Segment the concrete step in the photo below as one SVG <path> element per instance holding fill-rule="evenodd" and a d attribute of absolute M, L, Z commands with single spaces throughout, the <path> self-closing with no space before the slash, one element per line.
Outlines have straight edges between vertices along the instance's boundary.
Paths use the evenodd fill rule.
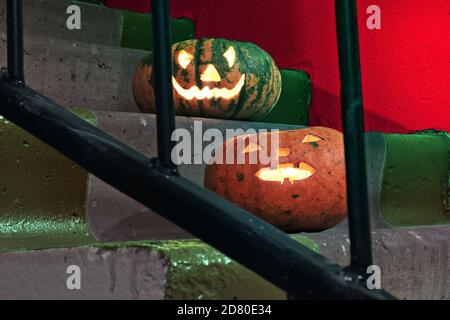
<path fill-rule="evenodd" d="M 3 152 L 0 156 L 0 163 L 3 168 L 9 168 L 0 172 L 0 225 L 4 225 L 3 232 L 0 236 L 0 251 L 47 248 L 88 244 L 95 238 L 102 241 L 122 241 L 142 239 L 169 239 L 192 238 L 189 234 L 159 216 L 155 213 L 81 169 L 75 164 L 18 127 L 2 119 L 0 123 L 0 142 Z M 146 114 L 124 113 L 93 111 L 78 111 L 82 116 L 119 140 L 150 157 L 156 157 L 156 135 L 155 116 Z M 249 128 L 296 128 L 293 126 L 264 124 L 260 123 L 177 117 L 177 127 L 192 131 L 196 120 L 202 120 L 203 131 L 212 127 L 222 131 L 233 128 L 241 128 L 245 130 Z M 180 170 L 183 175 L 199 185 L 203 185 L 203 172 L 206 165 L 181 165 Z"/>
<path fill-rule="evenodd" d="M 98 243 L 93 236 L 117 240 L 147 237 L 149 230 L 153 235 L 147 239 L 187 238 L 191 236 L 144 207 L 87 173 L 69 160 L 5 119 L 0 119 L 0 143 L 3 152 L 0 156 L 0 165 L 4 168 L 0 174 L 0 252 L 0 298 L 5 299 L 272 299 L 286 299 L 285 294 L 243 267 L 204 244 L 194 240 L 178 242 L 173 240 L 140 243 Z M 151 156 L 155 155 L 154 116 L 128 113 L 114 113 L 79 111 L 79 115 L 137 149 Z M 67 285 L 69 265 L 80 269 L 81 290 L 68 290 Z M 185 168 L 181 171 L 200 183 L 199 168 Z M 178 126 L 188 128 L 192 125 L 191 119 L 178 118 Z M 222 122 L 222 128 L 240 127 L 249 123 L 234 123 Z M 219 121 L 209 120 L 208 128 Z M 309 239 L 299 238 L 309 244 Z M 87 225 L 90 214 L 91 226 Z"/>
<path fill-rule="evenodd" d="M 173 239 L 186 239 L 192 236 L 81 169 L 70 161 L 14 125 L 1 118 L 0 125 L 0 144 L 4 152 L 0 156 L 1 175 L 0 186 L 0 223 L 2 231 L 0 242 L 1 259 L 0 270 L 0 297 L 77 298 L 141 298 L 214 297 L 230 297 L 230 291 L 235 294 L 237 286 L 227 283 L 235 279 L 236 269 L 228 269 L 231 260 L 213 250 L 211 254 L 218 259 L 212 264 L 196 258 L 203 257 L 205 246 L 189 239 L 178 242 Z M 449 271 L 447 240 L 450 234 L 449 221 L 443 219 L 445 208 L 442 204 L 443 182 L 448 175 L 448 137 L 436 134 L 402 135 L 385 135 L 374 133 L 367 136 L 369 180 L 375 263 L 382 269 L 382 286 L 400 298 L 417 299 L 433 299 L 450 298 L 450 291 L 447 286 Z M 154 115 L 84 110 L 79 114 L 103 130 L 151 157 L 156 155 L 156 128 Z M 330 230 L 302 237 L 298 240 L 344 266 L 349 263 L 349 239 L 345 222 Z M 193 131 L 194 121 L 202 121 L 203 129 L 216 128 L 222 131 L 228 128 L 269 128 L 291 129 L 296 127 L 246 122 L 177 117 L 177 127 Z M 64 285 L 67 278 L 66 269 L 71 264 L 78 265 L 85 274 L 87 290 L 69 291 Z M 180 173 L 202 186 L 204 165 L 182 165 Z M 157 241 L 145 244 L 110 244 L 105 242 L 139 240 L 143 239 Z M 391 227 L 396 212 L 402 212 L 402 230 Z M 432 144 L 435 152 L 421 155 L 415 151 Z M 255 283 L 250 275 L 238 279 L 237 283 Z M 260 290 L 251 285 L 245 286 L 252 295 Z M 426 169 L 431 182 L 423 183 L 423 171 Z M 280 292 L 271 288 L 270 294 L 280 298 Z M 192 287 L 192 283 L 207 283 L 201 287 Z M 161 247 L 170 248 L 160 257 Z M 393 198 L 388 195 L 393 192 L 400 196 Z M 200 272 L 189 272 L 193 266 Z M 172 256 L 185 262 L 170 260 Z M 167 265 L 174 273 L 168 273 Z M 167 283 L 163 289 L 160 283 Z"/>
<path fill-rule="evenodd" d="M 70 41 L 75 41 L 93 43 L 100 45 L 119 46 L 121 45 L 123 33 L 123 15 L 121 10 L 114 10 L 101 6 L 78 1 L 64 0 L 23 0 L 24 8 L 24 34 L 38 36 L 46 38 L 64 39 Z M 69 16 L 66 12 L 68 7 L 75 4 L 81 8 L 81 30 L 69 30 L 66 25 L 66 21 Z M 0 0 L 0 33 L 6 34 L 6 0 Z"/>
<path fill-rule="evenodd" d="M 101 5 L 88 3 L 84 1 L 66 0 L 23 0 L 24 8 L 24 35 L 29 36 L 38 36 L 46 38 L 65 39 L 63 40 L 91 43 L 99 45 L 120 46 L 138 49 L 149 50 L 153 49 L 152 21 L 151 15 L 131 12 L 122 10 L 111 9 Z M 195 25 L 190 19 L 171 19 L 173 41 L 178 42 L 195 37 Z M 73 4 L 80 8 L 81 16 L 81 29 L 69 30 L 66 23 L 69 16 L 66 9 Z M 6 34 L 6 0 L 0 0 L 0 34 Z"/>
<path fill-rule="evenodd" d="M 199 241 L 169 241 L 126 243 L 95 243 L 81 247 L 0 253 L 0 299 L 286 299 L 284 293 L 223 255 Z M 411 230 L 395 229 L 378 229 L 373 232 L 373 245 L 374 263 L 381 268 L 381 286 L 400 299 L 450 299 L 450 289 L 447 284 L 450 280 L 450 269 L 448 245 L 450 234 L 449 228 Z M 314 234 L 296 238 L 304 244 L 343 266 L 349 264 L 349 242 L 347 233 L 334 229 L 318 234 Z M 81 290 L 69 290 L 66 285 L 69 275 L 67 271 L 69 266 L 76 266 L 80 268 Z"/>
<path fill-rule="evenodd" d="M 122 241 L 152 239 L 174 239 L 191 238 L 189 234 L 95 177 L 88 174 L 44 144 L 10 123 L 2 123 L 0 139 L 4 152 L 0 159 L 3 169 L 0 190 L 4 190 L 0 199 L 0 222 L 8 226 L 9 233 L 0 238 L 4 249 L 37 248 L 51 247 L 56 244 L 67 245 L 90 243 L 93 238 L 103 241 Z M 446 136 L 431 134 L 407 135 L 387 135 L 372 133 L 367 136 L 367 165 L 369 169 L 369 198 L 372 220 L 375 228 L 406 227 L 418 227 L 450 225 L 450 219 L 446 214 L 444 197 L 446 193 L 445 184 L 448 174 L 448 156 L 449 148 Z M 150 157 L 156 157 L 156 124 L 154 115 L 97 111 L 83 111 L 82 115 L 103 130 L 119 140 Z M 203 132 L 211 127 L 223 132 L 227 129 L 293 129 L 299 126 L 295 126 L 209 119 L 177 117 L 177 128 L 184 128 L 193 134 L 195 125 L 201 125 Z M 202 187 L 205 164 L 186 164 L 180 166 L 181 174 Z M 432 146 L 434 152 L 431 159 L 429 153 L 422 155 L 416 153 L 426 146 Z M 23 242 L 31 237 L 36 237 L 33 241 Z M 43 244 L 35 239 L 46 239 Z M 42 225 L 35 224 L 36 220 L 41 221 Z M 424 184 L 425 172 L 428 180 Z M 431 160 L 433 167 L 427 165 Z"/>
<path fill-rule="evenodd" d="M 25 74 L 27 84 L 62 106 L 70 108 L 85 108 L 93 110 L 125 112 L 140 112 L 134 100 L 131 87 L 135 69 L 142 58 L 148 55 L 148 51 L 117 47 L 107 46 L 33 36 L 25 38 Z M 281 70 L 283 88 L 280 100 L 271 112 L 263 118 L 262 122 L 282 123 L 300 125 L 306 125 L 308 121 L 308 112 L 311 95 L 311 84 L 308 76 L 303 71 L 295 70 Z M 0 35 L 0 65 L 6 65 L 6 37 Z"/>
<path fill-rule="evenodd" d="M 135 68 L 140 60 L 146 55 L 146 51 L 69 41 L 58 39 L 35 37 L 25 37 L 24 45 L 25 49 L 25 75 L 27 84 L 37 91 L 45 95 L 62 106 L 67 107 L 89 108 L 95 110 L 101 110 L 131 112 L 140 112 L 134 101 L 131 86 Z M 3 35 L 0 44 L 0 65 L 6 66 L 6 39 Z"/>
<path fill-rule="evenodd" d="M 0 157 L 0 164 L 4 169 L 0 174 L 0 228 L 2 232 L 0 239 L 0 298 L 7 299 L 254 299 L 286 299 L 285 294 L 248 270 L 199 241 L 172 241 L 177 238 L 193 238 L 189 234 L 160 217 L 155 213 L 87 173 L 69 160 L 5 119 L 0 119 L 0 143 L 4 152 Z M 79 115 L 134 148 L 151 156 L 156 156 L 155 139 L 155 119 L 153 115 L 105 112 L 80 110 Z M 227 128 L 274 128 L 279 126 L 254 123 L 204 119 L 204 129 L 213 127 L 223 130 Z M 80 268 L 82 290 L 68 290 L 66 284 L 69 276 L 66 272 L 68 267 L 74 265 Z M 182 174 L 201 185 L 204 166 L 186 166 L 180 167 Z M 103 240 L 119 241 L 137 239 L 173 239 L 167 241 L 128 243 L 98 243 L 94 237 Z M 195 119 L 179 117 L 176 126 L 191 130 Z M 298 240 L 315 247 L 307 238 L 299 237 Z"/>
<path fill-rule="evenodd" d="M 89 194 L 89 219 L 92 232 L 96 238 L 105 241 L 123 241 L 141 239 L 179 239 L 191 236 L 176 226 L 166 221 L 150 210 L 92 176 Z M 150 157 L 157 157 L 156 136 L 156 124 L 155 115 L 126 113 L 119 113 L 92 111 L 97 119 L 97 126 L 114 137 Z M 226 129 L 236 129 L 240 128 L 244 130 L 251 128 L 256 130 L 261 129 L 294 129 L 299 126 L 268 124 L 253 122 L 233 121 L 197 118 L 177 117 L 176 128 L 184 128 L 193 134 L 195 122 L 201 122 L 203 132 L 210 128 L 215 128 L 224 133 Z M 184 164 L 179 167 L 181 174 L 202 187 L 205 164 Z"/>
<path fill-rule="evenodd" d="M 36 251 L 1 253 L 0 258 L 0 299 L 139 299 L 143 300 L 180 299 L 196 300 L 211 299 L 286 299 L 286 294 L 258 276 L 210 247 L 198 241 L 168 241 L 164 242 L 145 242 L 121 244 L 93 244 L 84 247 L 52 249 Z M 77 284 L 73 277 L 79 275 L 79 290 L 66 284 Z"/>
<path fill-rule="evenodd" d="M 126 112 L 140 112 L 134 101 L 131 86 L 135 69 L 140 60 L 148 54 L 148 50 L 152 49 L 152 36 L 151 15 L 109 9 L 101 6 L 68 0 L 57 1 L 43 0 L 34 1 L 24 0 L 25 44 L 25 72 L 27 84 L 64 107 L 87 108 L 95 110 Z M 272 111 L 263 118 L 261 122 L 267 122 L 304 125 L 308 123 L 308 112 L 311 95 L 311 83 L 307 74 L 298 70 L 281 70 L 283 89 L 279 102 Z M 172 19 L 173 42 L 176 42 L 195 37 L 195 25 L 190 19 Z M 83 20 L 81 30 L 67 30 L 66 25 L 66 8 L 74 3 L 81 7 Z M 6 66 L 6 10 L 3 10 L 0 19 L 0 65 Z M 0 0 L 0 8 L 5 8 L 6 0 Z"/>
<path fill-rule="evenodd" d="M 397 135 L 393 134 L 368 133 L 366 139 L 367 151 L 368 183 L 370 212 L 374 228 L 409 227 L 420 227 L 450 225 L 450 220 L 444 204 L 448 193 L 446 186 L 450 172 L 448 167 L 450 147 L 450 140 L 448 136 L 436 134 Z M 148 239 L 152 236 L 182 238 L 186 236 L 177 228 L 160 228 L 159 223 L 152 226 L 145 208 L 98 181 L 94 176 L 92 180 L 90 198 L 95 200 L 95 208 L 90 204 L 90 218 L 92 230 L 97 230 L 96 237 L 105 240 L 117 240 Z M 100 128 L 123 142 L 152 157 L 156 157 L 156 124 L 154 115 L 120 114 L 93 111 Z M 223 132 L 227 129 L 271 129 L 276 128 L 281 130 L 299 128 L 295 126 L 209 119 L 177 117 L 177 127 L 187 129 L 193 136 L 194 122 L 201 121 L 203 130 L 215 128 Z M 205 165 L 180 165 L 180 172 L 198 185 L 203 186 L 203 180 Z M 122 208 L 118 212 L 110 207 Z M 131 217 L 130 211 L 137 213 Z M 431 150 L 424 153 L 419 150 Z M 433 166 L 426 165 L 431 161 Z M 107 220 L 108 227 L 104 224 Z"/>

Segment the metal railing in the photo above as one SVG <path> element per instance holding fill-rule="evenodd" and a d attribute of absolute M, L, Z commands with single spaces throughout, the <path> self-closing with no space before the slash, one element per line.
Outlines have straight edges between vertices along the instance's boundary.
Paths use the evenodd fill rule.
<path fill-rule="evenodd" d="M 362 112 L 355 4 L 353 0 L 336 0 L 342 82 L 343 110 L 345 133 L 350 232 L 352 254 L 350 270 L 345 270 L 292 239 L 288 235 L 215 194 L 179 175 L 176 167 L 170 159 L 172 144 L 170 137 L 175 125 L 172 96 L 171 43 L 169 23 L 169 0 L 152 0 L 155 47 L 155 80 L 157 108 L 158 158 L 151 159 L 122 143 L 25 85 L 23 69 L 23 49 L 22 0 L 7 0 L 8 34 L 8 72 L 0 74 L 0 114 L 51 146 L 93 174 L 254 271 L 295 298 L 340 299 L 389 299 L 394 297 L 381 290 L 368 290 L 362 282 L 367 266 L 371 264 L 370 229 L 367 205 L 363 136 Z"/>
<path fill-rule="evenodd" d="M 360 278 L 359 280 L 363 280 L 368 266 L 372 265 L 372 258 L 370 222 L 365 154 L 364 125 L 364 115 L 362 97 L 357 19 L 355 0 L 335 0 L 339 54 L 342 112 L 342 120 L 344 132 L 344 140 L 345 148 L 348 214 L 351 254 L 351 263 L 350 270 Z"/>

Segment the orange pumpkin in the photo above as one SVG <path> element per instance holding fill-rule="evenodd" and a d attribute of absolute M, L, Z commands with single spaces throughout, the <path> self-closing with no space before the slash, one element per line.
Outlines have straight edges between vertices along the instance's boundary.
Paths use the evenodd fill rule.
<path fill-rule="evenodd" d="M 260 143 L 263 133 L 258 134 L 253 141 L 257 141 L 256 145 L 250 142 L 249 136 L 242 136 L 236 137 L 225 143 L 222 149 L 224 154 L 231 144 L 236 146 L 241 142 L 245 147 L 243 151 L 234 146 L 234 155 L 237 159 L 237 152 L 245 153 L 245 164 L 220 164 L 216 163 L 206 166 L 204 182 L 206 187 L 232 202 L 274 225 L 288 232 L 311 232 L 320 231 L 333 227 L 342 221 L 347 216 L 346 200 L 345 165 L 343 138 L 341 133 L 332 129 L 321 127 L 312 127 L 298 130 L 279 132 L 279 141 L 277 153 L 278 164 L 274 167 L 270 165 L 262 165 L 259 156 L 254 164 L 249 164 L 250 154 L 254 152 L 260 152 L 262 148 L 272 149 L 270 142 L 263 147 Z"/>
<path fill-rule="evenodd" d="M 252 43 L 247 43 L 213 38 L 211 39 L 194 39 L 174 44 L 172 49 L 173 55 L 173 75 L 172 79 L 175 111 L 177 115 L 219 118 L 249 120 L 260 118 L 270 112 L 277 102 L 280 96 L 282 83 L 280 73 L 273 60 L 268 53 Z M 137 104 L 143 112 L 155 113 L 155 101 L 152 74 L 153 59 L 151 53 L 137 67 L 133 84 L 133 93 Z"/>

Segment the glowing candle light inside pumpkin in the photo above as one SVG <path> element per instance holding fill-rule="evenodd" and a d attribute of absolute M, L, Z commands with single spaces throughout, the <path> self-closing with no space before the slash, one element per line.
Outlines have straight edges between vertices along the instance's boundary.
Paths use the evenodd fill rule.
<path fill-rule="evenodd" d="M 201 81 L 206 82 L 217 82 L 221 81 L 221 78 L 216 68 L 211 64 L 209 64 L 204 72 L 202 73 L 201 77 Z"/>
<path fill-rule="evenodd" d="M 303 162 L 301 162 L 298 168 L 294 168 L 294 164 L 290 163 L 284 164 L 280 164 L 276 169 L 266 168 L 259 170 L 256 174 L 257 177 L 264 181 L 280 182 L 282 185 L 287 178 L 292 184 L 296 181 L 304 180 L 312 176 L 316 171 L 313 167 Z"/>
<path fill-rule="evenodd" d="M 346 202 L 345 165 L 343 137 L 341 133 L 333 129 L 321 127 L 311 127 L 297 130 L 279 131 L 277 145 L 260 143 L 267 133 L 251 134 L 234 138 L 223 144 L 223 151 L 231 143 L 235 144 L 244 143 L 243 151 L 235 147 L 232 151 L 235 158 L 244 153 L 247 160 L 251 160 L 251 156 L 261 152 L 275 153 L 277 162 L 264 163 L 258 158 L 256 164 L 250 163 L 242 164 L 235 162 L 210 164 L 205 170 L 205 186 L 219 195 L 283 230 L 289 232 L 313 232 L 325 230 L 336 225 L 344 219 L 347 211 Z"/>
<path fill-rule="evenodd" d="M 290 152 L 290 148 L 279 148 L 278 151 L 278 157 L 285 157 L 289 156 Z"/>
<path fill-rule="evenodd" d="M 173 58 L 173 71 L 172 81 L 173 87 L 174 107 L 178 115 L 208 117 L 230 119 L 253 120 L 266 114 L 276 105 L 281 93 L 281 74 L 269 54 L 254 44 L 213 38 L 205 38 L 201 39 L 192 39 L 174 44 L 172 48 Z M 153 69 L 153 56 L 149 55 L 141 61 L 136 70 L 133 85 L 133 95 L 138 106 L 145 112 L 155 113 L 155 96 L 152 79 Z"/>
<path fill-rule="evenodd" d="M 184 69 L 193 61 L 194 57 L 192 54 L 190 54 L 184 50 L 181 50 L 178 56 L 178 61 L 179 63 Z"/>
<path fill-rule="evenodd" d="M 174 77 L 172 77 L 172 82 L 176 92 L 186 99 L 189 100 L 198 99 L 196 100 L 211 99 L 213 98 L 218 99 L 220 98 L 225 99 L 230 99 L 234 98 L 238 96 L 245 84 L 245 75 L 242 75 L 239 81 L 236 86 L 231 89 L 223 88 L 216 88 L 210 89 L 207 85 L 201 89 L 197 86 L 193 86 L 189 89 L 185 89 L 180 86 Z"/>

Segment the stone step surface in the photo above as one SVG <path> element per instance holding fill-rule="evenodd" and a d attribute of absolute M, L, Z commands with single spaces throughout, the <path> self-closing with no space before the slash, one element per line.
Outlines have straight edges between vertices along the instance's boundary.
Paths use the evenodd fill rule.
<path fill-rule="evenodd" d="M 286 299 L 286 294 L 203 243 L 192 241 L 179 241 L 147 242 L 112 244 L 106 243 L 86 245 L 81 247 L 0 253 L 0 299 L 204 299 Z M 450 290 L 447 284 L 450 280 L 448 240 L 450 233 L 450 228 L 405 230 L 384 228 L 372 231 L 374 262 L 381 270 L 381 287 L 400 299 L 431 299 L 435 300 L 450 299 Z M 338 228 L 321 233 L 304 235 L 299 241 L 341 265 L 345 266 L 349 264 L 349 239 L 346 231 Z M 67 284 L 74 272 L 69 266 L 80 267 L 81 290 L 69 290 Z"/>
<path fill-rule="evenodd" d="M 23 0 L 24 8 L 24 35 L 29 36 L 35 36 L 102 45 L 123 47 L 146 50 L 153 50 L 152 15 L 139 13 L 123 10 L 111 9 L 97 3 L 87 1 L 65 0 Z M 185 18 L 171 19 L 173 43 L 195 38 L 195 25 L 192 20 Z M 67 26 L 67 20 L 72 15 L 67 13 L 69 7 L 76 5 L 80 10 L 81 29 L 70 30 Z M 0 34 L 6 34 L 6 0 L 0 0 Z"/>
<path fill-rule="evenodd" d="M 123 15 L 121 10 L 114 10 L 101 6 L 78 1 L 64 0 L 23 0 L 24 26 L 24 34 L 47 38 L 64 39 L 70 41 L 93 43 L 100 45 L 121 46 L 123 31 Z M 68 17 L 67 8 L 72 5 L 77 5 L 81 11 L 81 29 L 73 30 L 69 30 L 66 23 Z M 0 33 L 6 34 L 6 4 L 7 0 L 0 0 Z"/>
<path fill-rule="evenodd" d="M 0 276 L 0 299 L 127 299 L 154 300 L 177 299 L 225 299 L 229 300 L 242 299 L 286 299 L 286 294 L 258 276 L 210 247 L 198 241 L 168 241 L 164 242 L 145 242 L 121 244 L 106 243 L 80 247 L 21 252 L 1 253 Z"/>
<path fill-rule="evenodd" d="M 68 246 L 88 244 L 97 239 L 103 241 L 114 241 L 193 238 L 188 233 L 164 219 L 152 211 L 83 170 L 71 161 L 15 125 L 4 119 L 0 119 L 0 144 L 4 152 L 0 156 L 0 164 L 4 169 L 0 175 L 0 225 L 3 231 L 0 237 L 0 251 L 51 248 L 57 246 Z M 80 110 L 78 114 L 114 137 L 150 157 L 156 157 L 156 124 L 154 115 Z M 177 117 L 177 127 L 192 131 L 195 125 L 201 124 L 202 128 L 200 134 L 209 128 L 219 129 L 223 132 L 227 129 L 271 128 L 290 129 L 298 127 L 283 125 L 274 125 L 251 122 L 229 121 L 208 119 Z M 180 165 L 180 173 L 197 184 L 203 185 L 204 164 L 192 165 Z"/>
<path fill-rule="evenodd" d="M 60 105 L 66 107 L 89 108 L 95 110 L 101 110 L 131 112 L 140 112 L 134 101 L 131 86 L 135 68 L 140 60 L 146 55 L 146 51 L 63 40 L 59 39 L 34 37 L 25 37 L 24 45 L 25 49 L 25 80 L 27 85 L 51 99 Z M 6 66 L 6 39 L 3 34 L 0 44 L 0 65 Z"/>
<path fill-rule="evenodd" d="M 93 110 L 141 113 L 135 102 L 132 92 L 132 83 L 136 67 L 143 57 L 148 56 L 148 51 L 56 39 L 31 36 L 25 38 L 25 78 L 27 85 L 64 107 L 73 108 L 84 108 Z M 303 71 L 295 70 L 281 70 L 283 88 L 280 100 L 271 112 L 263 118 L 261 122 L 281 123 L 297 125 L 306 125 L 308 121 L 308 113 L 311 94 L 311 84 L 308 76 Z M 0 65 L 6 65 L 6 36 L 0 34 Z"/>
<path fill-rule="evenodd" d="M 5 170 L 2 175 L 0 201 L 1 221 L 11 232 L 10 236 L 3 237 L 3 243 L 10 241 L 9 247 L 15 243 L 13 235 L 34 234 L 42 238 L 33 220 L 46 221 L 43 216 L 49 221 L 40 225 L 47 236 L 52 234 L 64 244 L 78 244 L 89 243 L 94 238 L 103 241 L 120 241 L 154 239 L 175 239 L 193 237 L 145 207 L 83 170 L 22 130 L 4 121 L 0 121 L 0 142 L 6 152 L 0 158 L 0 163 Z M 375 228 L 388 228 L 394 223 L 395 213 L 401 210 L 403 224 L 397 226 L 410 227 L 448 225 L 450 221 L 445 215 L 444 198 L 444 182 L 448 174 L 447 166 L 448 144 L 445 136 L 435 135 L 385 135 L 370 132 L 367 136 L 367 165 L 369 169 L 369 204 L 373 223 Z M 152 158 L 156 156 L 156 122 L 155 115 L 83 110 L 80 115 L 117 139 Z M 211 127 L 224 132 L 228 129 L 254 129 L 294 129 L 300 126 L 295 126 L 196 118 L 177 117 L 176 127 L 186 129 L 194 140 L 201 141 L 203 132 Z M 180 164 L 180 173 L 198 185 L 203 186 L 204 164 Z M 434 145 L 435 152 L 431 160 L 435 165 L 428 169 L 429 156 L 421 157 L 414 152 L 424 143 Z M 422 167 L 433 180 L 422 184 L 424 173 Z M 64 240 L 64 233 L 80 235 Z M 395 191 L 401 198 L 393 198 L 389 195 Z M 59 217 L 61 224 L 55 224 L 54 214 Z M 15 225 L 11 219 L 11 213 L 18 219 Z M 51 243 L 41 244 L 45 247 L 49 247 Z M 204 147 L 207 143 L 203 142 L 199 147 Z M 191 153 L 197 150 L 192 146 Z M 65 229 L 66 224 L 72 228 Z M 410 161 L 413 156 L 416 161 Z"/>
<path fill-rule="evenodd" d="M 92 232 L 97 239 L 105 241 L 121 241 L 141 239 L 178 239 L 192 236 L 173 224 L 169 223 L 152 211 L 101 181 L 92 175 L 89 192 L 89 219 Z M 117 113 L 98 111 L 92 111 L 97 121 L 97 126 L 114 137 L 150 157 L 157 157 L 156 130 L 156 120 L 155 115 L 127 113 Z M 201 126 L 200 133 L 210 128 L 219 129 L 223 134 L 228 129 L 292 129 L 299 128 L 299 126 L 271 124 L 262 123 L 198 118 L 177 117 L 176 126 L 188 130 L 194 139 L 194 126 Z M 205 164 L 181 164 L 179 168 L 181 174 L 202 187 Z M 203 147 L 208 143 L 202 143 Z"/>
<path fill-rule="evenodd" d="M 206 249 L 203 244 L 194 245 L 195 251 L 191 250 L 192 240 L 177 242 L 172 239 L 191 239 L 192 236 L 86 172 L 24 132 L 17 129 L 3 119 L 0 124 L 0 142 L 5 153 L 0 158 L 0 164 L 3 168 L 0 189 L 0 223 L 4 232 L 0 237 L 1 253 L 0 276 L 0 297 L 43 298 L 100 298 L 153 299 L 187 297 L 223 297 L 224 292 L 233 293 L 237 292 L 234 285 L 219 288 L 213 287 L 221 282 L 216 278 L 225 275 L 226 281 L 235 279 L 235 269 L 228 269 L 229 260 L 222 256 L 213 268 L 203 266 L 200 273 L 213 272 L 200 280 L 197 273 L 185 272 L 181 282 L 173 280 L 166 269 L 179 263 L 168 262 L 165 255 L 155 255 L 155 242 L 150 245 L 109 244 L 104 242 L 147 240 L 153 239 L 159 246 L 169 246 L 174 243 L 178 253 L 188 252 L 187 256 L 194 257 Z M 400 298 L 417 299 L 437 299 L 450 298 L 450 291 L 446 285 L 448 281 L 448 227 L 432 228 L 392 228 L 380 216 L 383 175 L 387 172 L 415 168 L 409 160 L 416 143 L 424 143 L 422 135 L 417 141 L 389 135 L 389 140 L 378 134 L 368 134 L 369 189 L 373 222 L 374 263 L 382 269 L 382 286 Z M 151 157 L 156 155 L 156 132 L 154 115 L 83 110 L 79 114 L 108 133 Z M 330 230 L 302 237 L 302 242 L 343 266 L 349 263 L 349 241 L 346 222 Z M 299 127 L 223 120 L 177 117 L 177 127 L 192 131 L 196 121 L 201 121 L 203 129 L 216 128 L 222 131 L 228 128 L 266 128 L 290 129 Z M 64 286 L 67 279 L 66 268 L 73 263 L 86 272 L 87 290 L 71 291 Z M 204 165 L 181 165 L 181 173 L 201 186 Z M 386 163 L 382 159 L 389 159 L 386 153 L 393 145 L 391 139 L 406 142 L 401 153 L 402 157 Z M 431 161 L 437 164 L 448 151 L 443 146 Z M 443 144 L 437 136 L 430 135 L 424 142 Z M 204 283 L 208 278 L 208 283 L 197 291 L 188 289 L 195 283 Z M 200 261 L 180 265 L 187 270 Z M 253 285 L 245 293 L 260 293 Z M 280 293 L 272 288 L 269 294 L 280 298 Z M 415 180 L 415 176 L 408 176 L 404 183 Z M 185 284 L 171 288 L 167 283 Z M 237 298 L 250 297 L 238 294 Z M 410 200 L 399 205 L 409 205 Z M 434 198 L 434 191 L 427 196 Z M 161 283 L 167 284 L 163 289 Z"/>

